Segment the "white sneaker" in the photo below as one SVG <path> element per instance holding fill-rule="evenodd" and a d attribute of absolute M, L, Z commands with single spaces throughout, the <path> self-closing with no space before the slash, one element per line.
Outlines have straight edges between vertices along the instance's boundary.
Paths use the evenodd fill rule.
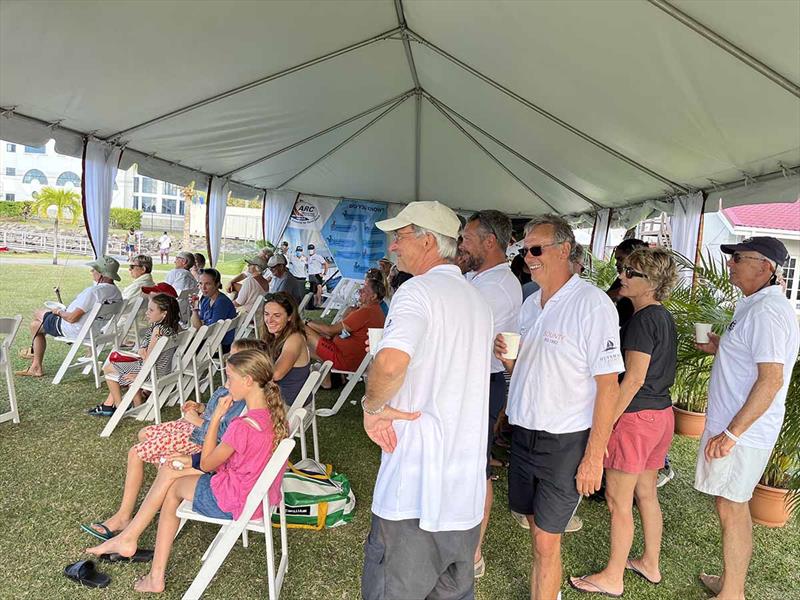
<path fill-rule="evenodd" d="M 581 530 L 583 526 L 583 522 L 581 518 L 574 514 L 570 519 L 565 530 L 565 533 L 569 533 L 576 532 Z"/>
<path fill-rule="evenodd" d="M 520 513 L 515 512 L 510 510 L 512 516 L 519 526 L 523 528 L 529 530 L 530 526 L 526 516 Z"/>
<path fill-rule="evenodd" d="M 659 488 L 663 486 L 674 478 L 675 478 L 676 474 L 674 470 L 670 467 L 669 469 L 663 468 L 659 470 L 658 475 L 656 487 Z"/>

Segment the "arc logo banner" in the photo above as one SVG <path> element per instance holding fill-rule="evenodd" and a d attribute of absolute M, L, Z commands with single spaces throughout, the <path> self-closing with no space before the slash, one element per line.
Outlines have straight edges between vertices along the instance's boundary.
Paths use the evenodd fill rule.
<path fill-rule="evenodd" d="M 376 266 L 378 260 L 386 254 L 387 246 L 386 235 L 375 227 L 375 222 L 387 218 L 387 208 L 384 203 L 369 201 L 345 199 L 338 201 L 305 197 L 301 195 L 294 206 L 284 238 L 289 244 L 291 257 L 296 258 L 296 246 L 302 246 L 302 257 L 308 257 L 308 244 L 314 244 L 317 253 L 322 254 L 331 267 L 335 266 L 343 277 L 363 278 L 367 269 Z"/>

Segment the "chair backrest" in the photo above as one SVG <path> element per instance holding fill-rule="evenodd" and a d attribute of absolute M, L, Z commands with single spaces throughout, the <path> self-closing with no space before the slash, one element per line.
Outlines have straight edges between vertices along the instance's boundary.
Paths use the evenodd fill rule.
<path fill-rule="evenodd" d="M 171 343 L 175 343 L 175 339 L 164 336 L 159 338 L 148 356 L 143 363 L 141 369 L 132 383 L 129 389 L 137 389 L 149 379 L 151 374 L 155 372 L 155 366 L 158 359 L 166 347 Z"/>
<path fill-rule="evenodd" d="M 209 359 L 214 354 L 226 332 L 227 332 L 228 320 L 221 320 L 208 326 L 208 332 L 202 345 L 197 354 L 197 359 Z"/>
<path fill-rule="evenodd" d="M 0 318 L 0 336 L 6 336 L 0 343 L 0 364 L 5 365 L 6 361 L 10 361 L 10 351 L 21 324 L 22 318 L 21 314 L 14 317 Z"/>
<path fill-rule="evenodd" d="M 191 364 L 193 358 L 198 352 L 200 347 L 209 335 L 209 326 L 203 325 L 195 331 L 192 327 L 186 330 L 190 332 L 194 331 L 194 335 L 190 338 L 191 340 L 187 347 L 181 352 L 181 370 L 186 371 Z"/>
<path fill-rule="evenodd" d="M 175 346 L 171 367 L 171 372 L 178 372 L 181 368 L 183 359 L 183 355 L 195 336 L 196 330 L 189 328 L 172 337 L 173 342 L 167 349 Z"/>
<path fill-rule="evenodd" d="M 135 327 L 136 322 L 142 309 L 145 304 L 145 299 L 140 293 L 128 299 L 123 301 L 123 306 L 121 307 L 120 314 L 115 323 L 117 335 L 117 346 L 122 345 L 131 327 Z"/>
<path fill-rule="evenodd" d="M 259 505 L 264 501 L 273 482 L 282 475 L 289 457 L 296 443 L 291 435 L 279 443 L 248 496 L 243 510 L 238 520 L 239 525 L 243 526 L 249 521 Z M 264 519 L 268 522 L 270 518 L 269 513 L 265 511 Z"/>
<path fill-rule="evenodd" d="M 244 316 L 240 323 L 235 336 L 235 339 L 240 339 L 247 335 L 251 326 L 256 330 L 256 323 L 261 313 L 264 302 L 264 296 L 260 294 L 248 312 Z"/>
<path fill-rule="evenodd" d="M 192 295 L 197 291 L 193 289 L 185 289 L 180 292 L 177 297 L 177 301 L 179 306 L 180 321 L 184 323 L 189 323 L 191 318 L 191 312 L 189 300 Z"/>
<path fill-rule="evenodd" d="M 302 408 L 311 396 L 314 390 L 316 385 L 320 380 L 320 373 L 317 371 L 311 371 L 304 384 L 299 391 L 290 408 L 287 414 L 287 419 L 291 419 L 296 412 Z"/>
<path fill-rule="evenodd" d="M 314 295 L 310 292 L 305 294 L 298 307 L 298 313 L 302 315 L 302 314 L 311 300 Z"/>

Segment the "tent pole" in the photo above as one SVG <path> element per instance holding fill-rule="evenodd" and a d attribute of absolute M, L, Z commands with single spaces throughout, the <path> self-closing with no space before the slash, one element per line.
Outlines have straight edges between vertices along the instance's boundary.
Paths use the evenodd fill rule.
<path fill-rule="evenodd" d="M 436 104 L 441 106 L 467 124 L 524 162 L 583 200 L 596 209 L 606 208 L 592 200 L 551 173 L 506 144 L 438 99 L 425 92 L 423 92 L 429 100 Z"/>
<path fill-rule="evenodd" d="M 401 31 L 404 50 L 410 69 L 412 78 L 415 88 L 420 89 L 420 84 L 407 31 L 407 24 L 405 18 L 401 0 L 394 0 L 395 9 L 397 14 L 398 24 Z"/>
<path fill-rule="evenodd" d="M 502 162 L 448 114 L 432 100 L 428 97 L 428 101 L 455 127 L 474 144 L 521 185 L 531 193 L 535 197 L 556 213 L 559 211 L 549 203 L 518 176 L 508 167 Z"/>
<path fill-rule="evenodd" d="M 183 114 L 215 102 L 265 84 L 275 80 L 359 49 L 385 39 L 401 31 L 401 27 L 396 27 L 390 30 L 299 64 L 266 76 L 259 79 L 215 95 L 205 99 L 174 110 L 141 123 L 117 132 L 105 138 L 104 141 L 111 141 L 144 128 Z"/>
<path fill-rule="evenodd" d="M 233 174 L 247 169 L 306 143 L 333 131 L 387 106 L 401 99 L 404 99 L 414 93 L 414 90 L 409 90 L 379 104 L 313 134 L 305 138 L 232 170 L 220 176 L 227 177 Z"/>
<path fill-rule="evenodd" d="M 415 195 L 414 193 L 415 200 L 419 201 L 420 197 L 421 165 L 421 123 L 422 101 L 422 95 L 419 91 L 415 97 Z"/>
<path fill-rule="evenodd" d="M 767 65 L 743 50 L 722 36 L 665 0 L 647 0 L 653 5 L 734 57 L 746 65 L 786 90 L 800 99 L 800 87 Z"/>
<path fill-rule="evenodd" d="M 413 31 L 409 29 L 408 33 L 417 41 L 464 70 L 498 90 L 523 105 L 609 154 L 654 178 L 668 185 L 676 190 L 688 193 L 689 189 L 672 181 L 614 149 L 521 96 L 445 51 Z"/>
<path fill-rule="evenodd" d="M 396 108 L 406 100 L 409 96 L 405 96 L 396 102 L 387 109 L 382 112 L 350 136 L 319 158 L 315 160 L 310 164 L 294 175 L 280 184 L 274 189 L 280 189 L 316 165 L 336 152 L 348 143 L 354 139 Z"/>

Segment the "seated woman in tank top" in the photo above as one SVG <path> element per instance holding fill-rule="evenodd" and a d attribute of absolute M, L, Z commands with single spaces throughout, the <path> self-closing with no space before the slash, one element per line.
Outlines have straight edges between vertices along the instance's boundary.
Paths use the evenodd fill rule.
<path fill-rule="evenodd" d="M 274 380 L 279 386 L 282 397 L 287 406 L 291 406 L 310 373 L 310 358 L 303 326 L 296 301 L 285 292 L 266 294 L 263 314 L 265 327 L 262 336 L 268 347 L 270 355 L 275 363 Z"/>

